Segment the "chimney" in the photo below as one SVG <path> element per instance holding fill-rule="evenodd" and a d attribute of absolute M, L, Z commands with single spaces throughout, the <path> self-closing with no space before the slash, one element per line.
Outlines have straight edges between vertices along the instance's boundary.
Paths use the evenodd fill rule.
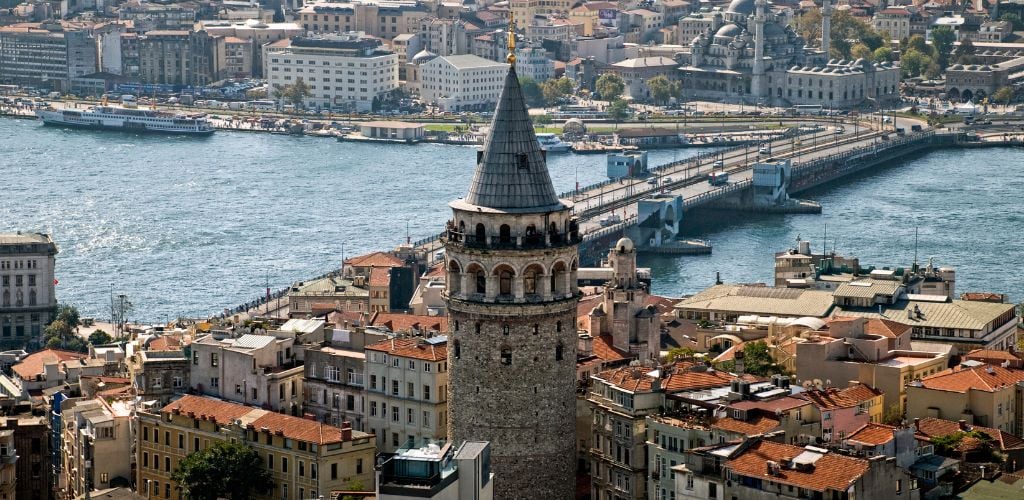
<path fill-rule="evenodd" d="M 350 421 L 343 421 L 341 427 L 342 441 L 352 441 L 352 427 Z"/>
<path fill-rule="evenodd" d="M 967 424 L 966 420 L 962 419 L 958 421 L 959 428 L 963 431 L 967 431 L 969 430 L 969 426 Z"/>
<path fill-rule="evenodd" d="M 583 333 L 578 336 L 578 350 L 580 355 L 588 356 L 593 354 L 593 338 L 591 335 Z"/>
<path fill-rule="evenodd" d="M 740 349 L 736 349 L 734 353 L 734 370 L 737 375 L 743 375 L 745 370 L 744 351 Z"/>

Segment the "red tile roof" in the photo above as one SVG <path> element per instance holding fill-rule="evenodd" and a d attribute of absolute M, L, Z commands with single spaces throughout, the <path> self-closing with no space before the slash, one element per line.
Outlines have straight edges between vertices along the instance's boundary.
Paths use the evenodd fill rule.
<path fill-rule="evenodd" d="M 726 466 L 736 474 L 768 480 L 823 493 L 828 490 L 845 491 L 869 470 L 871 464 L 866 460 L 845 456 L 834 453 L 826 453 L 815 462 L 813 469 L 805 471 L 783 468 L 776 475 L 767 475 L 767 461 L 782 463 L 786 459 L 791 459 L 806 451 L 800 447 L 763 440 L 759 440 L 733 459 L 727 461 Z"/>
<path fill-rule="evenodd" d="M 893 338 L 903 335 L 911 330 L 912 326 L 885 319 L 871 318 L 865 322 L 864 329 L 864 333 L 871 335 L 875 335 Z"/>
<path fill-rule="evenodd" d="M 882 445 L 891 441 L 894 437 L 894 432 L 897 427 L 876 423 L 868 423 L 863 426 L 848 436 L 844 441 L 859 443 L 870 446 L 875 446 Z"/>
<path fill-rule="evenodd" d="M 427 277 L 446 277 L 446 270 L 444 262 L 440 262 L 430 267 L 424 274 Z"/>
<path fill-rule="evenodd" d="M 361 267 L 402 267 L 404 264 L 400 259 L 388 253 L 377 251 L 365 255 L 353 257 L 344 261 L 345 266 Z"/>
<path fill-rule="evenodd" d="M 917 438 L 930 441 L 931 437 L 938 437 L 953 434 L 962 430 L 959 422 L 929 417 L 920 419 L 915 421 Z M 976 430 L 984 433 L 991 437 L 1000 450 L 1015 449 L 1024 449 L 1024 440 L 1014 435 L 996 429 L 978 426 L 967 425 L 969 430 Z"/>
<path fill-rule="evenodd" d="M 843 408 L 847 408 L 857 406 L 860 402 L 840 393 L 838 389 L 832 388 L 828 388 L 823 390 L 809 390 L 799 394 L 796 396 L 812 402 L 822 410 L 829 410 Z"/>
<path fill-rule="evenodd" d="M 766 401 L 742 400 L 728 406 L 732 409 L 749 410 L 755 409 L 775 413 L 781 412 L 811 404 L 809 401 L 800 398 L 789 396 Z"/>
<path fill-rule="evenodd" d="M 378 312 L 373 315 L 369 321 L 369 326 L 384 326 L 393 332 L 409 333 L 413 332 L 434 331 L 445 333 L 448 331 L 448 320 L 447 316 L 432 316 L 382 312 Z"/>
<path fill-rule="evenodd" d="M 248 424 L 259 432 L 264 428 L 275 434 L 280 434 L 287 438 L 321 445 L 342 442 L 342 429 L 302 418 L 268 411 L 256 408 L 196 395 L 185 395 L 180 399 L 169 404 L 162 409 L 161 413 L 177 413 L 193 418 L 212 420 L 220 424 L 229 424 L 242 417 L 248 415 L 256 418 Z M 366 436 L 360 432 L 361 438 Z"/>
<path fill-rule="evenodd" d="M 663 376 L 660 381 L 661 387 L 665 392 L 670 393 L 713 388 L 727 386 L 736 376 L 729 373 L 711 369 L 703 370 L 689 362 L 678 362 L 668 369 L 669 373 Z M 594 376 L 626 391 L 637 392 L 650 392 L 656 379 L 648 374 L 655 368 L 645 367 L 621 367 L 601 372 Z"/>
<path fill-rule="evenodd" d="M 12 370 L 23 380 L 29 380 L 33 379 L 38 375 L 44 374 L 44 366 L 49 363 L 63 363 L 68 361 L 85 359 L 89 356 L 84 353 L 73 352 L 54 349 L 46 349 L 27 356 L 17 363 L 12 366 Z"/>
<path fill-rule="evenodd" d="M 984 365 L 970 368 L 964 368 L 954 367 L 924 378 L 920 380 L 921 386 L 929 389 L 952 392 L 964 393 L 971 389 L 990 392 L 1024 381 L 1024 370 L 1010 369 L 994 365 Z"/>
<path fill-rule="evenodd" d="M 417 359 L 427 361 L 441 361 L 447 359 L 446 343 L 436 344 L 430 344 L 419 338 L 396 338 L 376 343 L 365 347 L 365 350 L 369 350 L 385 352 L 395 356 Z"/>
<path fill-rule="evenodd" d="M 754 418 L 746 421 L 730 418 L 732 417 L 721 418 L 712 424 L 712 428 L 718 429 L 724 431 L 738 433 L 748 436 L 760 435 L 770 432 L 779 428 L 780 421 L 763 416 L 758 416 Z"/>
<path fill-rule="evenodd" d="M 1004 295 L 991 292 L 968 292 L 961 294 L 961 300 L 974 301 L 1003 302 L 1005 298 Z"/>
<path fill-rule="evenodd" d="M 848 398 L 860 403 L 882 396 L 882 392 L 863 383 L 855 383 L 848 387 L 840 390 L 839 394 L 844 397 Z"/>
<path fill-rule="evenodd" d="M 965 360 L 975 360 L 991 364 L 1000 365 L 1008 361 L 1011 368 L 1021 368 L 1024 364 L 1024 357 L 1020 353 L 989 349 L 978 349 L 968 352 L 964 357 Z"/>
<path fill-rule="evenodd" d="M 164 335 L 151 340 L 148 344 L 147 349 L 151 351 L 158 351 L 177 350 L 181 349 L 181 342 L 178 338 L 171 336 Z"/>
<path fill-rule="evenodd" d="M 620 361 L 632 357 L 629 353 L 613 347 L 613 339 L 611 335 L 600 335 L 594 337 L 592 342 L 593 350 L 593 354 L 604 361 L 609 362 Z"/>
<path fill-rule="evenodd" d="M 368 281 L 369 286 L 389 286 L 390 282 L 390 268 L 380 267 L 375 267 L 371 269 Z"/>

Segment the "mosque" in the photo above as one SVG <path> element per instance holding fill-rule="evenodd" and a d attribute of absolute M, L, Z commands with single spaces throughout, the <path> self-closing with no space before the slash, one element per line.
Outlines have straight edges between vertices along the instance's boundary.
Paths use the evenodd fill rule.
<path fill-rule="evenodd" d="M 879 104 L 898 98 L 899 66 L 888 62 L 876 63 L 865 59 L 843 60 L 828 59 L 832 8 L 829 0 L 824 0 L 822 11 L 822 47 L 812 47 L 779 15 L 769 11 L 767 0 L 733 0 L 725 12 L 707 12 L 682 19 L 680 25 L 681 33 L 697 33 L 689 44 L 690 52 L 680 54 L 683 63 L 680 69 L 685 99 L 735 101 L 774 106 L 805 105 L 820 105 L 824 108 L 845 108 L 874 103 Z"/>

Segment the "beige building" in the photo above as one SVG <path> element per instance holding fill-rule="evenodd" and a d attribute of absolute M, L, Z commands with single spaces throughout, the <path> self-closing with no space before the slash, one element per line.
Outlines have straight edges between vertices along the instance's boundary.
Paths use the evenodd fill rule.
<path fill-rule="evenodd" d="M 369 313 L 369 291 L 364 278 L 348 279 L 332 276 L 293 284 L 287 295 L 289 316 L 293 318 L 316 316 L 332 311 L 365 313 Z"/>
<path fill-rule="evenodd" d="M 15 445 L 14 429 L 2 429 L 0 432 L 0 499 L 5 500 L 15 500 L 17 488 L 16 463 L 18 459 L 17 452 Z"/>
<path fill-rule="evenodd" d="M 8 349 L 25 347 L 30 341 L 40 342 L 43 327 L 50 322 L 57 303 L 54 290 L 54 276 L 55 256 L 59 251 L 50 236 L 40 233 L 0 234 L 0 345 Z"/>
<path fill-rule="evenodd" d="M 448 377 L 447 339 L 444 335 L 427 338 L 396 338 L 365 346 L 366 360 L 365 366 L 366 396 L 368 409 L 366 422 L 370 433 L 378 436 L 377 443 L 378 449 L 385 452 L 392 452 L 400 448 L 413 448 L 446 438 Z"/>
<path fill-rule="evenodd" d="M 458 55 L 433 58 L 419 66 L 420 88 L 420 98 L 423 102 L 436 105 L 443 111 L 454 112 L 476 110 L 492 110 L 498 101 L 502 88 L 502 83 L 508 70 L 508 64 L 485 59 L 475 55 Z"/>
<path fill-rule="evenodd" d="M 296 361 L 296 354 L 293 349 L 294 337 L 282 332 L 283 338 L 272 335 L 245 334 L 240 337 L 219 339 L 211 334 L 199 339 L 191 344 L 192 361 L 190 379 L 193 389 L 198 393 L 247 404 L 262 406 L 277 411 L 298 415 L 302 401 L 303 364 Z"/>
<path fill-rule="evenodd" d="M 909 38 L 911 33 L 910 26 L 911 14 L 905 8 L 897 7 L 880 10 L 872 17 L 872 25 L 875 30 L 880 33 L 884 32 L 889 34 L 889 40 L 903 40 Z"/>
<path fill-rule="evenodd" d="M 200 396 L 188 395 L 160 409 L 138 412 L 135 454 L 138 491 L 148 498 L 182 499 L 180 492 L 170 477 L 180 461 L 191 453 L 205 449 L 218 442 L 231 441 L 249 446 L 259 454 L 271 474 L 276 490 L 257 497 L 263 499 L 304 499 L 330 495 L 331 491 L 347 490 L 351 481 L 359 481 L 367 491 L 372 488 L 374 459 L 373 436 L 352 429 L 346 423 L 339 428 L 309 420 Z"/>
<path fill-rule="evenodd" d="M 92 490 L 110 488 L 112 481 L 128 482 L 132 471 L 130 459 L 133 439 L 130 421 L 133 411 L 132 403 L 127 400 L 106 401 L 102 398 L 65 400 L 62 404 L 61 469 L 57 485 L 67 493 L 67 498 L 77 498 Z"/>
<path fill-rule="evenodd" d="M 509 0 L 508 7 L 515 20 L 522 26 L 530 20 L 537 16 L 545 16 L 554 14 L 563 15 L 567 15 L 572 2 L 568 0 Z"/>
<path fill-rule="evenodd" d="M 138 79 L 144 83 L 202 86 L 216 81 L 220 72 L 218 54 L 223 52 L 224 39 L 211 36 L 203 31 L 196 32 L 181 30 L 153 30 L 137 37 L 138 63 Z"/>
<path fill-rule="evenodd" d="M 907 419 L 930 417 L 956 421 L 965 420 L 969 424 L 994 428 L 1011 434 L 1020 435 L 1024 426 L 1021 406 L 1024 401 L 1024 370 L 1008 368 L 971 361 L 967 361 L 958 366 L 911 382 L 907 388 Z"/>
<path fill-rule="evenodd" d="M 352 0 L 339 2 L 321 1 L 307 4 L 298 11 L 297 19 L 304 29 L 312 33 L 330 33 L 358 31 L 389 41 L 398 35 L 416 33 L 420 19 L 433 15 L 428 5 L 416 0 L 391 0 L 387 2 L 376 0 Z"/>
<path fill-rule="evenodd" d="M 305 34 L 305 29 L 295 23 L 269 23 L 254 19 L 249 19 L 242 21 L 216 20 L 201 20 L 196 23 L 195 31 L 204 30 L 212 36 L 238 39 L 249 43 L 249 71 L 258 76 L 263 76 L 262 49 L 263 45 Z M 245 57 L 239 54 L 233 57 Z M 245 64 L 244 59 L 240 63 Z"/>
<path fill-rule="evenodd" d="M 270 85 L 287 86 L 301 79 L 309 85 L 311 93 L 306 98 L 304 104 L 307 108 L 328 109 L 348 109 L 362 112 L 371 110 L 376 99 L 398 88 L 398 55 L 384 48 L 379 39 L 365 38 L 359 33 L 347 32 L 339 34 L 317 35 L 282 40 L 264 46 L 264 73 Z"/>
<path fill-rule="evenodd" d="M 171 350 L 139 350 L 126 360 L 129 376 L 136 394 L 148 401 L 157 400 L 161 406 L 169 403 L 171 399 L 185 393 L 190 390 L 191 385 L 189 380 L 190 370 L 189 360 L 181 348 Z"/>

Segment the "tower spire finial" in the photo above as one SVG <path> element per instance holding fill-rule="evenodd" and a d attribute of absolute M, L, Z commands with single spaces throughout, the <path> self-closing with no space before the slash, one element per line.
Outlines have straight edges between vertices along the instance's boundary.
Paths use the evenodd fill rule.
<path fill-rule="evenodd" d="M 516 59 L 515 52 L 516 41 L 515 40 L 516 27 L 515 23 L 514 14 L 510 11 L 510 16 L 508 32 L 508 45 L 507 63 L 514 64 Z"/>

